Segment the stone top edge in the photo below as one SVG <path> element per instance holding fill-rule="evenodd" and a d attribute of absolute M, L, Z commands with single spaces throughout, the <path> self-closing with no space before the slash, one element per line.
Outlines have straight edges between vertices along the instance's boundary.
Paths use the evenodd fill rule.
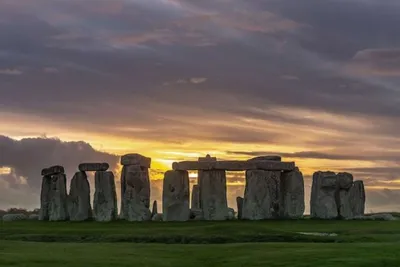
<path fill-rule="evenodd" d="M 172 166 L 174 170 L 222 170 L 231 171 L 260 170 L 283 171 L 290 171 L 295 170 L 295 162 L 282 162 L 270 160 L 262 160 L 244 161 L 232 160 L 230 161 L 210 161 L 206 162 L 198 161 L 188 161 L 174 162 Z"/>

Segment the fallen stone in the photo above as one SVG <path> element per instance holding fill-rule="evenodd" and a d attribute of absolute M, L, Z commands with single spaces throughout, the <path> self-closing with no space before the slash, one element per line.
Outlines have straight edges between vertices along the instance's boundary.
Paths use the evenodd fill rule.
<path fill-rule="evenodd" d="M 134 165 L 126 166 L 124 173 L 125 191 L 123 195 L 123 211 L 124 219 L 131 221 L 146 221 L 151 220 L 150 203 L 150 183 L 148 169 L 146 168 Z"/>
<path fill-rule="evenodd" d="M 260 156 L 249 159 L 248 161 L 279 161 L 279 162 L 281 161 L 281 157 L 280 156 L 272 155 L 267 156 L 269 155 L 265 156 Z"/>
<path fill-rule="evenodd" d="M 350 189 L 351 207 L 353 215 L 354 216 L 360 216 L 364 215 L 365 209 L 365 204 L 366 198 L 364 186 L 363 181 L 355 181 L 353 184 L 352 188 Z"/>
<path fill-rule="evenodd" d="M 44 176 L 42 179 L 41 192 L 40 199 L 40 203 L 39 220 L 42 221 L 48 221 L 49 219 L 49 210 L 50 198 L 51 180 L 51 176 Z"/>
<path fill-rule="evenodd" d="M 69 217 L 71 221 L 84 221 L 88 220 L 92 218 L 92 210 L 90 200 L 90 186 L 85 172 L 76 172 L 74 176 L 71 181 L 70 188 L 70 192 L 68 198 L 68 207 Z"/>
<path fill-rule="evenodd" d="M 94 216 L 96 221 L 103 222 L 107 222 L 112 221 L 117 219 L 117 212 L 118 214 L 117 205 L 117 200 L 115 184 L 114 178 L 114 174 L 110 171 L 102 172 L 104 171 L 97 171 L 95 174 L 95 183 L 94 206 Z"/>
<path fill-rule="evenodd" d="M 66 177 L 64 173 L 60 173 L 51 177 L 50 193 L 49 212 L 49 221 L 65 221 L 69 219 L 68 215 L 67 204 L 67 196 L 66 181 Z"/>
<path fill-rule="evenodd" d="M 154 221 L 163 221 L 163 214 L 159 213 L 158 213 L 154 215 L 151 220 Z"/>
<path fill-rule="evenodd" d="M 19 221 L 26 220 L 29 218 L 24 214 L 5 214 L 2 218 L 2 219 L 4 222 Z"/>
<path fill-rule="evenodd" d="M 276 217 L 274 209 L 274 201 L 276 197 L 277 186 L 276 181 L 273 176 L 278 175 L 274 172 L 267 171 L 261 170 L 252 170 L 246 172 L 246 182 L 245 189 L 242 212 L 242 219 L 251 220 L 258 220 L 271 219 Z"/>
<path fill-rule="evenodd" d="M 228 217 L 227 193 L 226 180 L 226 175 L 225 171 L 221 170 L 212 170 L 210 171 L 199 171 L 198 175 L 200 184 L 200 206 L 203 212 L 203 218 L 206 220 L 226 220 Z"/>
<path fill-rule="evenodd" d="M 200 190 L 199 185 L 193 185 L 192 191 L 191 206 L 192 209 L 200 209 Z"/>
<path fill-rule="evenodd" d="M 237 216 L 239 220 L 242 219 L 242 215 L 243 203 L 244 199 L 242 197 L 238 197 L 236 198 L 238 214 Z"/>
<path fill-rule="evenodd" d="M 156 202 L 156 199 L 153 203 L 151 217 L 153 217 L 157 214 L 158 214 L 157 200 Z"/>
<path fill-rule="evenodd" d="M 30 216 L 29 214 L 28 220 L 34 221 L 39 220 L 39 215 L 37 214 L 31 214 Z"/>
<path fill-rule="evenodd" d="M 41 175 L 44 176 L 49 176 L 56 175 L 62 173 L 64 173 L 64 167 L 62 166 L 56 165 L 48 168 L 46 168 L 41 171 Z"/>
<path fill-rule="evenodd" d="M 295 166 L 294 162 L 283 162 L 267 160 L 261 161 L 257 161 L 252 161 L 199 161 L 192 161 L 174 162 L 172 166 L 174 170 L 215 170 L 232 171 L 255 170 L 259 169 L 259 170 L 282 171 L 289 171 L 294 170 Z"/>
<path fill-rule="evenodd" d="M 120 161 L 121 165 L 134 165 L 146 168 L 150 168 L 151 164 L 151 158 L 146 157 L 136 153 L 132 153 L 134 154 L 127 154 L 122 156 Z"/>
<path fill-rule="evenodd" d="M 188 221 L 190 217 L 189 198 L 189 176 L 187 171 L 167 171 L 165 174 L 163 184 L 163 221 Z"/>
<path fill-rule="evenodd" d="M 336 181 L 336 174 L 332 172 L 319 172 L 321 171 L 313 173 L 313 179 L 311 197 L 310 203 L 311 215 L 310 213 L 311 218 L 326 219 L 334 219 L 338 217 L 338 207 L 336 201 L 337 184 Z"/>
<path fill-rule="evenodd" d="M 109 164 L 107 163 L 80 163 L 78 169 L 79 167 L 79 171 L 83 172 L 90 171 L 107 171 L 109 167 Z"/>
<path fill-rule="evenodd" d="M 303 216 L 305 208 L 304 185 L 304 181 L 302 173 L 298 169 L 290 172 L 284 172 L 281 176 L 281 200 L 282 206 L 281 216 L 285 218 L 295 219 Z"/>

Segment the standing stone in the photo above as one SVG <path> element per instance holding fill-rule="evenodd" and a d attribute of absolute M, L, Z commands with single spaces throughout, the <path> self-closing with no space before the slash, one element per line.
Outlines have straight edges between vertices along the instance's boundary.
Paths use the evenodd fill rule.
<path fill-rule="evenodd" d="M 274 201 L 276 197 L 276 181 L 273 176 L 275 175 L 274 172 L 259 170 L 252 170 L 250 171 L 246 171 L 246 182 L 244 198 L 243 202 L 242 215 L 242 219 L 251 220 L 259 220 L 275 218 L 276 217 L 274 209 Z"/>
<path fill-rule="evenodd" d="M 352 204 L 351 204 L 353 200 L 350 191 L 353 185 L 353 176 L 349 173 L 338 173 L 337 176 L 337 188 L 338 192 L 336 194 L 336 201 L 338 208 L 338 214 L 340 218 L 348 219 L 352 219 L 353 217 Z"/>
<path fill-rule="evenodd" d="M 188 221 L 190 217 L 189 198 L 189 176 L 187 171 L 167 171 L 165 174 L 163 184 L 163 221 Z"/>
<path fill-rule="evenodd" d="M 133 165 L 125 166 L 126 167 L 124 172 L 125 178 L 125 191 L 123 197 L 123 211 L 124 219 L 131 221 L 147 221 L 151 219 L 151 213 L 149 209 L 150 205 L 150 183 L 149 178 L 148 169 L 143 167 Z"/>
<path fill-rule="evenodd" d="M 114 178 L 114 174 L 110 171 L 97 171 L 95 174 L 95 184 L 94 207 L 94 216 L 97 221 L 103 222 L 107 222 L 112 221 L 117 219 L 117 200 L 115 184 Z"/>
<path fill-rule="evenodd" d="M 124 197 L 126 189 L 126 170 L 127 166 L 123 166 L 121 173 L 120 184 L 120 219 L 124 219 L 125 217 L 124 212 L 125 210 Z"/>
<path fill-rule="evenodd" d="M 238 213 L 237 213 L 238 215 L 237 216 L 239 220 L 242 219 L 243 202 L 245 200 L 241 197 L 237 197 L 236 199 L 237 205 L 237 209 Z"/>
<path fill-rule="evenodd" d="M 191 206 L 192 209 L 200 209 L 200 190 L 199 185 L 193 185 L 192 191 Z"/>
<path fill-rule="evenodd" d="M 90 202 L 90 186 L 85 172 L 76 172 L 74 176 L 71 180 L 70 191 L 68 198 L 68 205 L 69 217 L 71 221 L 84 221 L 88 220 L 92 218 L 92 210 Z"/>
<path fill-rule="evenodd" d="M 200 205 L 203 212 L 203 216 L 205 220 L 226 220 L 228 217 L 227 193 L 226 180 L 226 175 L 225 171 L 221 170 L 213 170 L 207 171 L 203 170 L 198 172 L 200 185 Z"/>
<path fill-rule="evenodd" d="M 303 216 L 305 208 L 304 193 L 304 180 L 302 174 L 297 167 L 294 171 L 288 172 L 284 172 L 281 177 L 281 200 L 282 206 L 281 216 L 285 218 L 299 218 Z"/>
<path fill-rule="evenodd" d="M 153 203 L 151 216 L 152 218 L 157 214 L 158 214 L 157 200 L 156 202 L 156 199 Z"/>
<path fill-rule="evenodd" d="M 326 219 L 333 219 L 338 217 L 338 206 L 336 201 L 337 195 L 337 178 L 335 172 L 319 172 L 321 171 L 313 173 L 313 179 L 311 197 L 310 203 L 311 213 L 311 218 Z"/>
<path fill-rule="evenodd" d="M 66 179 L 65 174 L 60 173 L 51 177 L 50 193 L 49 210 L 49 221 L 63 221 L 68 220 L 67 200 Z"/>
<path fill-rule="evenodd" d="M 49 219 L 49 208 L 50 198 L 51 180 L 51 176 L 43 176 L 42 181 L 41 190 L 40 201 L 41 203 L 39 215 L 39 220 L 44 221 L 48 221 Z"/>
<path fill-rule="evenodd" d="M 363 216 L 365 211 L 365 201 L 366 199 L 364 186 L 363 181 L 355 181 L 351 189 L 350 188 L 350 193 L 351 203 L 353 215 L 355 217 Z"/>

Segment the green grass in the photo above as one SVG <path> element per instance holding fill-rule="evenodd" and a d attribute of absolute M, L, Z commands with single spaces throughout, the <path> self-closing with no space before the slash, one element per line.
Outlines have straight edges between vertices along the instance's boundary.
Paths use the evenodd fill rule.
<path fill-rule="evenodd" d="M 299 220 L 297 221 L 258 221 L 195 222 L 173 223 L 156 222 L 146 223 L 131 223 L 122 221 L 107 223 L 86 222 L 82 223 L 62 222 L 58 223 L 25 221 L 21 222 L 4 222 L 0 227 L 0 240 L 55 242 L 125 242 L 148 243 L 190 243 L 194 244 L 215 243 L 274 242 L 391 242 L 400 240 L 400 221 L 329 221 Z M 301 235 L 297 232 L 320 232 L 337 233 L 338 237 L 325 237 Z"/>
<path fill-rule="evenodd" d="M 345 244 L 281 243 L 204 245 L 176 245 L 154 244 L 124 244 L 116 243 L 110 244 L 42 243 L 9 241 L 0 244 L 0 266 L 4 267 L 11 266 L 22 267 L 27 266 L 31 267 L 60 266 L 67 267 L 71 266 L 100 267 L 164 266 L 182 267 L 193 266 L 216 266 L 220 267 L 229 266 L 270 266 L 313 267 L 353 266 L 366 267 L 400 266 L 399 244 Z"/>
<path fill-rule="evenodd" d="M 130 223 L 122 221 L 107 223 L 86 222 L 82 223 L 63 222 L 59 223 L 33 221 L 13 222 L 3 222 L 0 226 L 0 267 L 10 266 L 19 267 L 76 266 L 95 267 L 110 266 L 116 267 L 129 266 L 177 266 L 286 266 L 297 267 L 316 266 L 320 267 L 347 266 L 400 266 L 400 221 L 333 221 L 299 220 L 297 221 L 264 221 L 258 222 L 242 221 L 167 223 L 160 222 L 138 223 Z M 322 232 L 337 233 L 338 237 L 320 237 L 300 235 L 296 232 Z"/>

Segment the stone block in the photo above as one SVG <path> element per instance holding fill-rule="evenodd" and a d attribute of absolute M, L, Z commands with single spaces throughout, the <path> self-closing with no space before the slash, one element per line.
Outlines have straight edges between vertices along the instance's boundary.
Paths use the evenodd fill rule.
<path fill-rule="evenodd" d="M 283 218 L 288 218 L 293 219 L 300 218 L 303 216 L 305 208 L 304 183 L 304 179 L 302 174 L 298 169 L 293 171 L 289 172 L 282 173 L 281 180 L 281 204 L 282 210 L 280 214 Z"/>
<path fill-rule="evenodd" d="M 49 205 L 48 210 L 49 217 L 49 221 L 65 221 L 69 219 L 68 215 L 67 204 L 67 197 L 66 180 L 66 176 L 62 172 L 58 174 L 51 177 Z"/>
<path fill-rule="evenodd" d="M 202 162 L 196 161 L 192 161 L 174 162 L 172 166 L 174 170 L 215 170 L 234 171 L 257 170 L 284 171 L 289 171 L 294 170 L 295 166 L 294 162 L 283 162 L 267 160 L 259 161 L 206 161 Z"/>
<path fill-rule="evenodd" d="M 107 163 L 81 163 L 78 168 L 80 172 L 93 171 L 107 171 L 109 167 L 109 164 Z"/>
<path fill-rule="evenodd" d="M 56 175 L 61 173 L 65 173 L 64 168 L 64 167 L 59 165 L 55 165 L 48 168 L 42 169 L 41 174 L 43 176 L 49 176 Z"/>
<path fill-rule="evenodd" d="M 334 219 L 338 217 L 338 206 L 336 200 L 337 196 L 336 175 L 332 172 L 315 172 L 313 175 L 313 179 L 311 197 L 310 203 L 311 213 L 311 218 L 326 219 Z"/>
<path fill-rule="evenodd" d="M 191 206 L 192 209 L 200 209 L 200 189 L 199 185 L 193 185 L 192 191 Z"/>
<path fill-rule="evenodd" d="M 165 174 L 163 184 L 163 221 L 188 221 L 190 217 L 189 196 L 189 176 L 187 171 L 167 171 Z"/>
<path fill-rule="evenodd" d="M 151 164 L 151 158 L 146 157 L 136 153 L 131 153 L 133 154 L 127 154 L 122 156 L 120 161 L 121 165 L 134 165 L 146 168 L 150 168 Z"/>
<path fill-rule="evenodd" d="M 242 219 L 243 202 L 245 200 L 241 197 L 237 197 L 236 199 L 237 205 L 237 216 L 239 220 Z"/>
<path fill-rule="evenodd" d="M 198 175 L 200 184 L 200 206 L 203 212 L 203 216 L 205 220 L 226 220 L 228 217 L 227 193 L 226 180 L 226 175 L 225 171 L 221 170 L 211 170 L 209 171 L 199 171 Z"/>
<path fill-rule="evenodd" d="M 92 209 L 90 201 L 90 186 L 85 172 L 76 172 L 74 176 L 71 181 L 70 188 L 70 192 L 68 198 L 68 209 L 70 221 L 86 221 L 92 219 Z"/>
<path fill-rule="evenodd" d="M 94 206 L 94 216 L 96 221 L 103 222 L 108 222 L 113 221 L 117 219 L 118 212 L 117 207 L 117 198 L 114 178 L 114 174 L 110 171 L 97 171 L 95 174 L 95 183 Z"/>

